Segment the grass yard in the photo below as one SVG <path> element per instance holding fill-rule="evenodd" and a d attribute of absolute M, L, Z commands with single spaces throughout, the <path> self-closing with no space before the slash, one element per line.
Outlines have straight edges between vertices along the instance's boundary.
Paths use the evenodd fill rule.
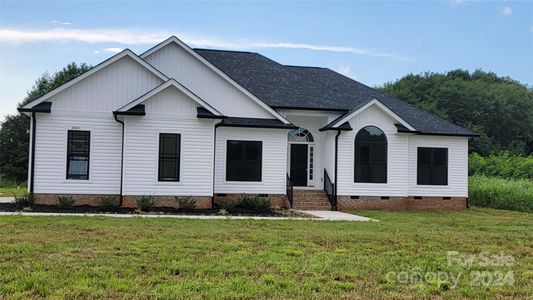
<path fill-rule="evenodd" d="M 0 187 L 0 197 L 12 197 L 15 195 L 19 196 L 24 194 L 28 191 L 27 190 L 26 186 L 23 186 L 19 187 Z"/>
<path fill-rule="evenodd" d="M 0 298 L 129 298 L 133 299 L 162 298 L 255 298 L 422 297 L 498 297 L 525 298 L 533 296 L 533 214 L 475 208 L 465 212 L 362 212 L 361 215 L 377 218 L 381 222 L 266 221 L 146 219 L 120 219 L 100 217 L 27 217 L 20 216 L 0 217 Z M 447 266 L 447 250 L 467 255 L 485 252 L 489 255 L 504 254 L 515 258 L 511 266 L 483 266 L 463 267 L 457 263 Z M 420 281 L 406 284 L 386 277 L 391 272 L 443 272 L 462 275 L 454 289 L 452 281 Z M 476 286 L 476 271 L 488 271 L 482 274 L 505 273 L 507 277 L 502 286 L 496 286 L 501 280 L 482 281 L 492 286 Z M 509 272 L 514 280 L 510 283 Z"/>

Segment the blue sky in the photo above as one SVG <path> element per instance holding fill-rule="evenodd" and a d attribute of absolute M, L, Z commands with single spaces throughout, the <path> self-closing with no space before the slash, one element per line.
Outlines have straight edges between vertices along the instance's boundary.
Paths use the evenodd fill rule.
<path fill-rule="evenodd" d="M 15 112 L 17 103 L 21 101 L 37 77 L 44 71 L 53 72 L 73 61 L 95 65 L 124 48 L 129 48 L 139 54 L 171 35 L 175 35 L 193 47 L 244 50 L 258 52 L 284 64 L 327 67 L 345 74 L 367 85 L 374 86 L 398 79 L 409 73 L 419 73 L 427 71 L 441 72 L 457 68 L 472 70 L 480 68 L 513 78 L 529 85 L 533 85 L 533 2 L 496 1 L 480 2 L 454 0 L 449 1 L 325 2 L 78 2 L 48 2 L 0 1 L 0 117 Z"/>

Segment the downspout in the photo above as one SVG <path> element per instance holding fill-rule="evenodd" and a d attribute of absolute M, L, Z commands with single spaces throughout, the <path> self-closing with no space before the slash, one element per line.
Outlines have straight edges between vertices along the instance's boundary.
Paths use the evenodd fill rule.
<path fill-rule="evenodd" d="M 336 135 L 335 138 L 335 147 L 334 166 L 334 205 L 332 208 L 332 210 L 336 211 L 337 209 L 337 189 L 338 183 L 337 179 L 338 167 L 338 137 L 340 136 L 341 132 L 341 130 L 338 130 Z"/>
<path fill-rule="evenodd" d="M 215 181 L 216 161 L 216 137 L 217 129 L 222 123 L 222 121 L 221 121 L 214 125 L 214 134 L 213 153 L 213 159 L 212 188 L 211 208 L 213 209 L 214 208 L 215 200 Z"/>
<path fill-rule="evenodd" d="M 121 169 L 120 178 L 120 198 L 119 207 L 122 207 L 123 203 L 123 175 L 124 155 L 124 126 L 125 126 L 123 121 L 119 120 L 117 115 L 115 113 L 114 116 L 115 121 L 116 121 L 122 125 L 122 129 L 121 154 L 121 166 L 120 171 Z"/>
<path fill-rule="evenodd" d="M 32 197 L 33 197 L 34 191 L 34 184 L 35 154 L 35 150 L 36 130 L 36 116 L 35 112 L 32 112 L 31 117 L 32 128 L 31 129 L 31 142 L 32 146 L 31 147 L 31 157 L 30 178 L 30 185 L 29 192 Z"/>

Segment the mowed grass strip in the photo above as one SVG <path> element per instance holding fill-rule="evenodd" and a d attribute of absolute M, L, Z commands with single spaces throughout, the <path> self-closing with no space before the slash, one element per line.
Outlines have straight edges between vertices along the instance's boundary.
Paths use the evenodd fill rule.
<path fill-rule="evenodd" d="M 533 294 L 533 232 L 532 214 L 477 208 L 463 212 L 363 212 L 359 214 L 379 219 L 379 222 L 270 221 L 236 220 L 194 220 L 87 217 L 0 217 L 0 298 L 120 298 L 137 299 L 160 298 L 243 298 L 436 297 L 500 297 L 525 298 Z M 454 289 L 449 282 L 404 284 L 386 279 L 387 273 L 418 269 L 425 271 L 462 272 L 464 276 Z M 447 250 L 467 254 L 490 253 L 512 255 L 515 260 L 513 266 L 464 268 L 457 264 L 447 266 Z M 471 270 L 513 272 L 514 284 L 501 286 L 472 287 L 469 277 Z"/>

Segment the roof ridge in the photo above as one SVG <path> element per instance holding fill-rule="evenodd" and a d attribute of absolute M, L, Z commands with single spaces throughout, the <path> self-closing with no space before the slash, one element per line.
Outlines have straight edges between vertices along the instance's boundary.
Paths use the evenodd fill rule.
<path fill-rule="evenodd" d="M 284 67 L 295 68 L 306 68 L 323 69 L 329 69 L 324 67 L 311 66 L 307 66 L 291 65 L 283 65 Z"/>
<path fill-rule="evenodd" d="M 248 51 L 236 50 L 214 49 L 204 48 L 203 48 L 191 48 L 195 51 L 199 50 L 202 51 L 210 51 L 225 52 L 242 53 L 257 54 L 262 56 L 264 56 L 257 52 Z"/>

